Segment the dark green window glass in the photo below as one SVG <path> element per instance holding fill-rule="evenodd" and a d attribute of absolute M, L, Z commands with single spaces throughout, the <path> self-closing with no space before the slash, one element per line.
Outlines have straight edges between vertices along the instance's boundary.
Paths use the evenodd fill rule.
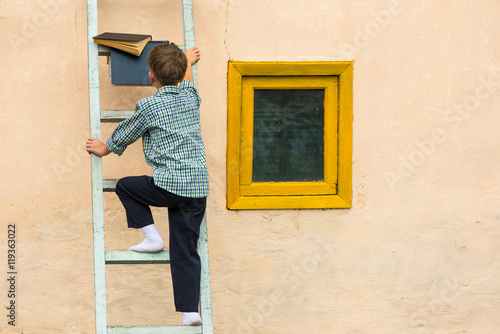
<path fill-rule="evenodd" d="M 254 125 L 253 148 L 253 169 L 252 178 L 253 182 L 284 182 L 323 181 L 324 177 L 324 90 L 300 90 L 296 89 L 284 90 L 256 90 L 254 92 Z"/>

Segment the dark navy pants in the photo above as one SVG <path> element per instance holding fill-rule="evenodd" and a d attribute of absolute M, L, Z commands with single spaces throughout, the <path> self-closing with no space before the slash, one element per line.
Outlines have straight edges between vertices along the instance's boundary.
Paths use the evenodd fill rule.
<path fill-rule="evenodd" d="M 188 198 L 173 194 L 155 185 L 152 176 L 135 176 L 120 179 L 116 186 L 116 192 L 126 211 L 127 222 L 129 228 L 140 228 L 154 223 L 150 208 L 151 206 L 168 208 L 170 238 L 169 239 L 170 262 L 174 294 L 175 309 L 180 312 L 198 312 L 198 305 L 199 301 L 201 268 L 200 259 L 196 249 L 199 236 L 199 230 L 206 208 L 206 198 Z"/>

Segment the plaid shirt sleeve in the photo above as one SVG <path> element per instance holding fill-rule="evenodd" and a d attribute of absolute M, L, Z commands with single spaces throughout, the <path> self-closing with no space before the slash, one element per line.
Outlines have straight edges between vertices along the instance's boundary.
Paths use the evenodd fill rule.
<path fill-rule="evenodd" d="M 143 135 L 147 130 L 148 126 L 147 122 L 147 118 L 141 110 L 139 106 L 136 106 L 136 110 L 134 114 L 129 118 L 119 123 L 113 132 L 111 136 L 106 142 L 108 149 L 112 152 L 118 155 L 122 155 L 125 150 L 127 146 L 133 143 L 143 136 Z"/>
<path fill-rule="evenodd" d="M 196 100 L 197 106 L 199 108 L 201 104 L 201 99 L 199 95 L 198 91 L 194 84 L 191 81 L 187 80 L 183 80 L 179 85 L 179 89 L 184 91 L 188 93 L 190 95 Z"/>

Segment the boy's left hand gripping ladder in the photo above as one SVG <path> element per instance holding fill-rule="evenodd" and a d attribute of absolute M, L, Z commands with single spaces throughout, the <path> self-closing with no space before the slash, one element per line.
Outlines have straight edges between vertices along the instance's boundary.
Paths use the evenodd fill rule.
<path fill-rule="evenodd" d="M 200 303 L 202 322 L 202 326 L 107 326 L 106 286 L 105 281 L 105 264 L 170 263 L 169 251 L 164 251 L 157 253 L 140 253 L 129 251 L 106 251 L 104 244 L 104 224 L 103 191 L 114 191 L 117 180 L 102 178 L 102 161 L 100 157 L 91 154 L 92 200 L 94 251 L 95 312 L 96 334 L 112 333 L 135 334 L 152 334 L 167 333 L 178 334 L 189 333 L 212 334 L 213 329 L 208 254 L 207 229 L 205 217 L 201 225 L 198 249 L 201 260 L 201 280 Z M 87 32 L 88 54 L 89 90 L 90 136 L 100 139 L 101 135 L 101 122 L 119 122 L 131 116 L 134 111 L 112 111 L 100 110 L 98 56 L 108 54 L 110 49 L 93 43 L 92 37 L 98 35 L 97 22 L 97 0 L 87 0 Z M 179 46 L 185 50 L 195 46 L 192 0 L 182 0 L 184 35 L 184 46 Z M 193 65 L 193 73 L 195 85 L 197 84 L 197 76 L 196 65 Z"/>

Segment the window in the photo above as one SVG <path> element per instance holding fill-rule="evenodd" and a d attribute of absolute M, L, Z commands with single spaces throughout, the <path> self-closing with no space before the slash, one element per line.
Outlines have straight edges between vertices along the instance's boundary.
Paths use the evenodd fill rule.
<path fill-rule="evenodd" d="M 227 209 L 279 209 L 322 208 L 347 208 L 351 206 L 352 142 L 352 62 L 235 62 L 231 61 L 228 70 L 228 130 L 227 163 Z"/>

